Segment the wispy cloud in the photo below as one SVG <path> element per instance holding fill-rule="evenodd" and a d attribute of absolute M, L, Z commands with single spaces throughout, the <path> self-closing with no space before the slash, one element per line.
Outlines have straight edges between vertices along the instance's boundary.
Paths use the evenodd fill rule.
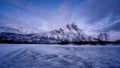
<path fill-rule="evenodd" d="M 39 29 L 46 30 L 50 30 L 61 27 L 67 23 L 71 23 L 71 22 L 75 21 L 78 26 L 79 24 L 79 27 L 89 33 L 99 32 L 106 31 L 104 32 L 115 31 L 120 32 L 120 29 L 118 28 L 119 24 L 120 16 L 120 0 L 61 0 L 59 4 L 57 4 L 55 3 L 59 0 L 50 0 L 53 2 L 47 2 L 47 0 L 46 0 L 45 5 L 46 6 L 42 6 L 38 4 L 36 6 L 37 1 L 41 3 L 41 2 L 45 0 L 3 0 L 6 1 L 12 8 L 12 12 L 9 12 L 11 16 L 11 17 L 15 17 L 15 18 L 30 24 L 31 25 L 32 23 L 32 27 L 35 27 Z M 50 6 L 53 4 L 54 4 L 54 6 Z M 43 2 L 42 4 L 44 4 Z M 49 4 L 51 5 L 48 5 Z"/>
<path fill-rule="evenodd" d="M 54 28 L 59 26 L 65 24 L 65 21 L 67 24 L 67 22 L 70 18 L 72 14 L 71 12 L 70 5 L 69 7 L 70 2 L 67 0 L 60 4 L 56 9 L 52 11 L 40 8 L 42 7 L 40 6 L 36 6 L 27 2 L 24 0 L 4 0 L 11 5 L 14 9 L 14 13 L 10 13 L 16 15 L 20 18 L 20 19 L 25 21 L 26 22 L 31 22 L 29 23 L 36 22 L 37 26 L 38 24 L 41 25 L 48 27 L 49 28 L 48 26 L 49 25 L 51 28 L 55 27 Z M 48 25 L 45 25 L 47 24 L 48 24 Z M 41 27 L 42 30 L 42 26 Z M 21 18 L 22 17 L 24 18 Z M 31 19 L 32 18 L 34 19 Z"/>
<path fill-rule="evenodd" d="M 100 21 L 102 19 L 107 15 L 110 13 L 115 13 L 120 15 L 119 11 L 120 13 L 120 6 L 119 8 L 120 4 L 119 5 L 120 1 L 120 0 L 84 0 L 82 4 L 81 3 L 80 8 L 78 8 L 80 13 L 78 14 L 86 18 L 88 17 L 89 19 L 89 24 L 90 22 L 93 23 L 97 21 Z"/>

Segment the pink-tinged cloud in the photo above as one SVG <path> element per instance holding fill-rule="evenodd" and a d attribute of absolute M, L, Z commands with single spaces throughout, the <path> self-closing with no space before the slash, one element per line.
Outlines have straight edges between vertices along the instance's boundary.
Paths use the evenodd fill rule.
<path fill-rule="evenodd" d="M 18 8 L 15 9 L 15 12 L 11 14 L 19 15 L 17 16 L 21 17 L 21 19 L 25 21 L 26 22 L 31 22 L 29 23 L 34 22 L 38 23 L 37 24 L 37 25 L 42 23 L 45 27 L 44 22 L 46 24 L 47 23 L 46 27 L 51 26 L 51 28 L 55 27 L 59 25 L 60 26 L 61 24 L 61 26 L 65 25 L 70 18 L 72 14 L 71 15 L 70 5 L 69 7 L 69 3 L 70 2 L 66 1 L 65 2 L 60 4 L 58 7 L 58 9 L 57 7 L 54 11 L 44 10 L 46 9 L 41 9 L 40 6 L 35 6 L 31 4 L 24 2 L 22 1 L 24 0 L 5 0 L 8 2 L 12 5 Z M 30 14 L 29 14 L 25 12 L 22 10 L 20 9 L 24 9 L 30 12 L 32 13 Z M 23 19 L 22 18 L 23 16 Z M 30 21 L 27 21 L 28 20 Z"/>
<path fill-rule="evenodd" d="M 63 25 L 67 23 L 68 23 L 68 21 L 71 17 L 72 13 L 71 15 L 71 11 L 69 5 L 67 3 L 63 3 L 57 8 L 59 9 L 55 11 L 57 12 L 49 19 L 50 23 L 54 23 L 56 25 Z"/>

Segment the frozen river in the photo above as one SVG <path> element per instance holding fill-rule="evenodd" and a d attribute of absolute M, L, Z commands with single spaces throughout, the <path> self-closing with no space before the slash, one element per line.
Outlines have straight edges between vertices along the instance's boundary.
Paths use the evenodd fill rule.
<path fill-rule="evenodd" d="M 42 45 L 34 44 L 0 44 L 0 68 L 120 68 L 120 45 L 99 46 L 91 46 L 87 45 L 83 46 L 78 46 L 68 45 L 64 46 L 56 45 L 51 45 L 53 44 L 48 45 L 40 44 Z"/>

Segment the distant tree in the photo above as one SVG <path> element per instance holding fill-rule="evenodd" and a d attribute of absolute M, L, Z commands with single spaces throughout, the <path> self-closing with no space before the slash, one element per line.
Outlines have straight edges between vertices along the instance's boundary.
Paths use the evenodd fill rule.
<path fill-rule="evenodd" d="M 108 40 L 109 35 L 106 33 L 101 33 L 98 35 L 98 39 L 102 41 L 108 41 L 109 39 Z"/>
<path fill-rule="evenodd" d="M 98 39 L 102 41 L 103 41 L 102 33 L 101 32 L 98 36 Z"/>
<path fill-rule="evenodd" d="M 89 35 L 88 41 L 92 41 L 92 37 L 90 36 Z"/>
<path fill-rule="evenodd" d="M 108 41 L 109 39 L 109 34 L 105 33 L 104 34 L 105 39 L 103 40 Z"/>

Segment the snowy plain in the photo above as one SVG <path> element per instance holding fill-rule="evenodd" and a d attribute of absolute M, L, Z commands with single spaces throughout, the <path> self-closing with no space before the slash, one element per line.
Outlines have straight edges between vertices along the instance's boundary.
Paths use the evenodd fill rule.
<path fill-rule="evenodd" d="M 56 45 L 48 44 L 50 45 L 40 44 L 42 45 L 36 44 L 0 44 L 0 68 L 120 68 L 120 47 L 119 45 L 115 45 L 101 46 L 100 45 L 96 46 L 84 45 L 86 46 L 68 45 L 63 46 L 61 45 Z"/>

